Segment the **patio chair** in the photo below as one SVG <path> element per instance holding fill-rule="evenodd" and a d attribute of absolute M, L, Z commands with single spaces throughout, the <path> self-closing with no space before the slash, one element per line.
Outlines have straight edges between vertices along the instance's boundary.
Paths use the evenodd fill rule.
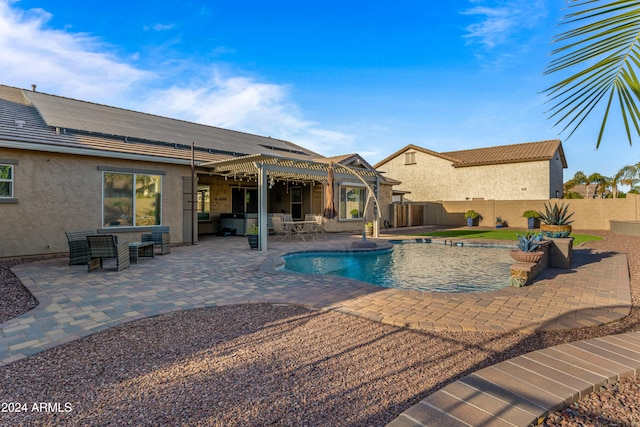
<path fill-rule="evenodd" d="M 159 246 L 160 248 L 160 255 L 162 255 L 170 253 L 170 226 L 152 226 L 150 234 L 142 234 L 141 239 L 142 242 L 154 242 L 154 247 Z"/>
<path fill-rule="evenodd" d="M 310 226 L 310 231 L 316 236 L 323 236 L 326 240 L 326 236 L 324 233 L 324 228 L 322 220 L 322 215 L 310 214 L 305 214 L 305 221 L 313 222 L 317 223 L 311 227 Z"/>
<path fill-rule="evenodd" d="M 128 241 L 118 242 L 117 236 L 111 235 L 90 235 L 86 237 L 88 243 L 89 249 L 88 272 L 103 267 L 103 258 L 116 258 L 116 271 L 120 271 L 130 266 L 129 246 Z"/>
<path fill-rule="evenodd" d="M 87 236 L 96 234 L 96 231 L 87 230 L 79 231 L 65 232 L 68 241 L 69 251 L 69 265 L 83 265 L 87 263 L 89 259 L 89 248 L 87 240 Z"/>
<path fill-rule="evenodd" d="M 290 236 L 292 231 L 288 225 L 283 223 L 282 217 L 278 216 L 272 216 L 272 223 L 275 235 L 283 235 L 282 240 Z"/>

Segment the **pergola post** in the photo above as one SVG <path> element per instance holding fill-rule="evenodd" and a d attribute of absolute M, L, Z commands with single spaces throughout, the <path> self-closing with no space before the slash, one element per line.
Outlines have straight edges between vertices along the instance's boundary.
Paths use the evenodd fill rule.
<path fill-rule="evenodd" d="M 373 234 L 373 238 L 378 238 L 380 229 L 380 216 L 379 207 L 377 203 L 375 203 L 374 206 Z M 379 200 L 380 194 L 380 179 L 376 176 L 374 187 L 375 194 L 376 200 Z"/>
<path fill-rule="evenodd" d="M 256 164 L 258 171 L 258 222 L 259 232 L 258 251 L 267 251 L 268 242 L 268 232 L 267 215 L 267 171 L 264 163 L 261 162 Z"/>

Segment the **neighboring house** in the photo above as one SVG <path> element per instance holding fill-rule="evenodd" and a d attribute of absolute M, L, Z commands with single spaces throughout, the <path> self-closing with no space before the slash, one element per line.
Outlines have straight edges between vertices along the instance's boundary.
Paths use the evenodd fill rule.
<path fill-rule="evenodd" d="M 303 219 L 307 213 L 323 214 L 327 173 L 331 160 L 291 142 L 239 132 L 6 86 L 0 84 L 0 203 L 1 231 L 0 258 L 5 257 L 67 252 L 66 231 L 91 230 L 117 235 L 131 242 L 140 240 L 140 234 L 153 225 L 170 225 L 172 244 L 196 241 L 199 233 L 218 233 L 222 219 L 232 214 L 255 219 L 259 211 L 289 213 L 296 219 Z M 328 221 L 327 229 L 357 231 L 362 229 L 363 216 L 372 217 L 373 207 L 365 214 L 364 208 L 369 197 L 366 188 L 373 188 L 379 199 L 391 204 L 391 181 L 383 178 L 356 153 L 335 160 L 336 179 L 333 193 L 338 217 Z M 340 213 L 345 211 L 340 196 L 349 193 L 349 210 L 358 209 L 356 218 Z M 264 189 L 266 197 L 259 197 Z"/>
<path fill-rule="evenodd" d="M 394 192 L 405 191 L 404 199 L 410 201 L 449 201 L 478 199 L 509 200 L 540 200 L 563 196 L 563 170 L 567 165 L 561 142 L 557 140 L 544 141 L 440 153 L 410 144 L 374 165 L 380 172 L 399 180 L 402 183 L 394 187 Z"/>
<path fill-rule="evenodd" d="M 591 199 L 600 198 L 605 198 L 610 197 L 611 191 L 607 188 L 603 189 L 602 185 L 598 184 L 591 184 L 587 185 L 583 184 L 579 184 L 571 187 L 567 189 L 565 197 L 570 196 L 569 198 L 587 198 Z"/>

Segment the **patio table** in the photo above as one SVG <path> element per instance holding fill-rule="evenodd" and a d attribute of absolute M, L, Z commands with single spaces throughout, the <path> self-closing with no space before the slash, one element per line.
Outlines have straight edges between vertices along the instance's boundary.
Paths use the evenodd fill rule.
<path fill-rule="evenodd" d="M 150 241 L 148 242 L 133 242 L 129 243 L 129 251 L 130 263 L 137 264 L 139 257 L 151 257 L 155 258 L 154 243 Z"/>

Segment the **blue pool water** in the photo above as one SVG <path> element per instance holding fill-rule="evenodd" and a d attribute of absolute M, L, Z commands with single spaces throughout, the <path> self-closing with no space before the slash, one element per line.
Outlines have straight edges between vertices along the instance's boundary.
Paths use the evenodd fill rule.
<path fill-rule="evenodd" d="M 317 252 L 293 254 L 285 256 L 285 264 L 283 270 L 302 273 L 336 275 L 359 280 L 383 287 L 438 292 L 470 292 L 489 291 L 504 288 L 509 284 L 511 260 L 508 249 L 496 247 L 462 247 L 431 243 L 402 243 L 393 245 L 393 249 L 373 252 Z"/>

